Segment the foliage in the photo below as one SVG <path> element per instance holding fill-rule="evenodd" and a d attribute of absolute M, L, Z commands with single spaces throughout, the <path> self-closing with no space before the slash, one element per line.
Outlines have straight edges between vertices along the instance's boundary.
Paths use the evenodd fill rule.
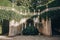
<path fill-rule="evenodd" d="M 39 10 L 42 11 L 47 8 L 46 7 L 46 6 L 40 6 L 42 7 L 38 7 L 37 10 L 41 9 Z"/>
<path fill-rule="evenodd" d="M 49 2 L 53 0 L 0 0 L 0 6 L 9 6 L 9 7 L 12 7 L 12 3 L 15 5 L 15 7 L 17 7 L 20 10 L 21 8 L 23 10 L 27 9 L 27 10 L 29 9 L 33 11 L 34 9 L 37 10 L 38 8 L 41 9 L 41 7 L 46 6 L 46 4 L 48 4 L 52 6 L 54 5 L 56 5 L 55 3 L 57 3 L 57 6 L 59 3 L 58 3 L 60 1 L 56 0 L 57 2 L 55 2 L 51 4 Z M 54 4 L 52 5 L 52 4 Z M 10 2 L 11 1 L 11 2 Z M 16 5 L 17 4 L 17 5 Z"/>
<path fill-rule="evenodd" d="M 23 30 L 23 35 L 38 35 L 38 31 L 37 28 L 36 28 L 33 26 L 27 26 L 26 29 Z"/>
<path fill-rule="evenodd" d="M 10 11 L 0 10 L 0 20 L 6 19 L 7 20 L 13 20 L 11 19 L 19 20 L 23 17 L 25 16 L 21 15 L 20 15 L 16 13 L 15 13 L 12 11 Z"/>
<path fill-rule="evenodd" d="M 0 0 L 0 6 L 10 6 L 8 7 L 12 6 L 11 2 L 7 0 Z"/>
<path fill-rule="evenodd" d="M 46 18 L 47 17 L 52 19 L 59 18 L 60 16 L 60 10 L 53 10 L 55 11 L 50 11 L 46 12 L 39 16 L 43 17 L 41 18 Z"/>
<path fill-rule="evenodd" d="M 0 25 L 0 34 L 2 34 L 2 25 Z"/>
<path fill-rule="evenodd" d="M 55 0 L 55 1 L 47 5 L 49 5 L 49 9 L 51 7 L 56 7 L 60 6 L 60 0 Z"/>
<path fill-rule="evenodd" d="M 37 12 L 38 9 L 41 9 L 41 7 L 44 8 L 45 8 L 46 4 L 53 5 L 48 2 L 53 1 L 51 0 L 0 0 L 0 5 L 3 6 L 7 6 L 12 7 L 12 3 L 13 3 L 15 7 L 13 7 L 19 10 L 22 9 L 24 12 L 25 8 L 27 11 L 28 9 L 32 11 L 33 13 L 34 8 Z M 11 2 L 10 3 L 10 1 L 11 1 Z M 54 4 L 55 4 L 55 3 L 54 2 Z M 43 6 L 44 6 L 45 7 L 43 7 Z"/>
<path fill-rule="evenodd" d="M 16 1 L 12 0 L 10 1 L 14 1 L 17 5 L 18 6 L 23 6 L 21 7 L 27 8 L 33 11 L 35 9 L 36 11 L 39 7 L 40 10 L 40 7 L 45 6 L 51 1 L 53 0 L 14 0 Z"/>

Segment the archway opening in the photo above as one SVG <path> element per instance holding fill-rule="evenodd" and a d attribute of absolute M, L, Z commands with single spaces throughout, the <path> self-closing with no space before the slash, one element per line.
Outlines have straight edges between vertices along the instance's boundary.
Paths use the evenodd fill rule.
<path fill-rule="evenodd" d="M 9 31 L 9 20 L 7 20 L 3 19 L 2 26 L 2 35 L 8 35 Z"/>
<path fill-rule="evenodd" d="M 27 28 L 23 29 L 23 35 L 38 35 L 39 31 L 38 33 L 38 29 L 34 26 L 34 21 L 32 19 L 28 19 L 26 22 L 26 27 Z"/>

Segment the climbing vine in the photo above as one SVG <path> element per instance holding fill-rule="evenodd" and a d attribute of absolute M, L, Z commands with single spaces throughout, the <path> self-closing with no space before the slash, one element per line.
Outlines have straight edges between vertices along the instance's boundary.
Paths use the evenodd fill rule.
<path fill-rule="evenodd" d="M 40 17 L 45 18 L 47 17 L 52 19 L 57 18 L 59 18 L 60 16 L 60 10 L 52 10 L 54 11 L 49 11 L 44 13 L 41 15 L 40 16 Z"/>
<path fill-rule="evenodd" d="M 6 19 L 7 20 L 12 20 L 13 19 L 18 21 L 19 20 L 23 17 L 25 16 L 21 15 L 20 15 L 12 11 L 10 11 L 0 10 L 0 20 Z"/>

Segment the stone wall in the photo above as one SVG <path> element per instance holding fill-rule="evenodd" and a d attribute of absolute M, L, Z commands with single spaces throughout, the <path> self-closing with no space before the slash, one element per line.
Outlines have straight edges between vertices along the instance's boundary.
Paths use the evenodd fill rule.
<path fill-rule="evenodd" d="M 22 34 L 23 27 L 24 28 L 26 28 L 26 22 L 27 18 L 24 18 L 19 21 L 19 22 L 14 20 L 14 19 L 9 22 L 9 32 L 8 36 L 14 36 L 18 34 Z"/>
<path fill-rule="evenodd" d="M 21 33 L 22 27 L 19 22 L 15 21 L 16 20 L 11 20 L 9 24 L 9 35 L 7 36 L 14 36 Z"/>
<path fill-rule="evenodd" d="M 51 19 L 49 18 L 50 19 L 46 18 L 46 20 L 42 19 L 42 26 L 43 24 L 41 32 L 43 35 L 49 36 L 52 35 L 51 26 Z"/>
<path fill-rule="evenodd" d="M 20 22 L 14 21 L 16 20 L 11 20 L 9 24 L 10 24 L 9 27 L 9 36 L 14 36 L 18 34 L 22 34 L 23 27 L 24 29 L 26 25 L 25 24 L 26 24 L 26 20 L 23 21 L 25 22 L 21 21 L 23 22 L 22 25 L 20 20 Z M 40 33 L 41 34 L 49 36 L 52 35 L 51 26 L 51 19 L 49 18 L 50 19 L 46 18 L 46 20 L 44 19 L 43 18 L 41 22 L 39 27 L 39 25 L 37 26 Z M 24 24 L 24 27 L 23 25 Z"/>

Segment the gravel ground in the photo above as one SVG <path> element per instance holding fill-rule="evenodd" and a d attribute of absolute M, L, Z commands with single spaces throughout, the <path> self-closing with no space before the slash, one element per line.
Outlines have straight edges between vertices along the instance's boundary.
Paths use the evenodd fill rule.
<path fill-rule="evenodd" d="M 6 37 L 6 36 L 1 38 L 0 36 L 0 40 L 60 40 L 60 36 L 49 37 L 43 36 L 23 36 L 19 35 L 21 36 L 10 37 Z"/>

